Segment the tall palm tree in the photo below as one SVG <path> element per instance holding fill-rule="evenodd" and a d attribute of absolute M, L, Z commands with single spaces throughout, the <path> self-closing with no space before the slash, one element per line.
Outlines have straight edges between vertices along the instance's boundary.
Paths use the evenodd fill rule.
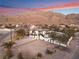
<path fill-rule="evenodd" d="M 16 27 L 11 25 L 13 24 L 8 24 L 10 25 L 6 26 L 6 28 L 10 29 L 11 37 L 11 43 L 12 41 L 12 29 L 14 29 Z"/>

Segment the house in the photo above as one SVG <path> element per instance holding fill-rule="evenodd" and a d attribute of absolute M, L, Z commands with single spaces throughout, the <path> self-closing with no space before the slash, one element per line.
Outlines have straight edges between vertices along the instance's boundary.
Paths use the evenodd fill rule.
<path fill-rule="evenodd" d="M 62 43 L 64 42 L 60 43 L 59 38 L 60 36 L 63 37 L 64 33 L 51 30 L 43 28 L 39 28 L 38 26 L 32 25 L 30 28 L 29 34 L 31 34 L 28 36 L 38 40 L 40 39 L 41 40 L 52 43 L 66 47 L 69 46 L 70 43 L 72 39 L 71 36 L 66 43 L 67 44 Z M 53 41 L 53 37 L 50 37 L 51 32 L 55 32 L 57 34 L 55 35 L 59 37 L 57 38 L 56 39 L 59 39 L 57 40 L 56 41 L 54 37 L 54 39 Z M 65 25 L 61 26 L 64 28 L 65 28 Z"/>
<path fill-rule="evenodd" d="M 62 31 L 65 27 L 66 29 L 66 25 L 62 24 L 59 25 L 59 30 Z"/>

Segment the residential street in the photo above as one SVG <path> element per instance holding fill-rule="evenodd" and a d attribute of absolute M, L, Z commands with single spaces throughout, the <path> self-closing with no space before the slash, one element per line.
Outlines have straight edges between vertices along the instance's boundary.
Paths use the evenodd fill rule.
<path fill-rule="evenodd" d="M 0 40 L 6 38 L 4 37 L 8 37 L 6 36 L 10 33 L 6 31 L 2 32 L 0 32 Z"/>

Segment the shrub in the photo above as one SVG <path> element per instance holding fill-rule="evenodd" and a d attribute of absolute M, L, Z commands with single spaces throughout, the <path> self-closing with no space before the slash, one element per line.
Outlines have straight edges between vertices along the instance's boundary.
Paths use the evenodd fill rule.
<path fill-rule="evenodd" d="M 24 29 L 20 29 L 16 31 L 15 31 L 17 39 L 23 38 L 26 34 Z"/>
<path fill-rule="evenodd" d="M 17 57 L 17 59 L 24 59 L 22 53 L 19 53 Z"/>
<path fill-rule="evenodd" d="M 43 54 L 39 53 L 38 52 L 37 57 L 41 57 L 40 58 L 43 56 L 41 55 Z"/>
<path fill-rule="evenodd" d="M 9 58 L 13 57 L 13 53 L 10 51 L 6 51 L 8 52 L 4 55 L 3 59 L 11 59 Z"/>
<path fill-rule="evenodd" d="M 54 52 L 48 49 L 46 50 L 46 54 L 52 54 Z"/>

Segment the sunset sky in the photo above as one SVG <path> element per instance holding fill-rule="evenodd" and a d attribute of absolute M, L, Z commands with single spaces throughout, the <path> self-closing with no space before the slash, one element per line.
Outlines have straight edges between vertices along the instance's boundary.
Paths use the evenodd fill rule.
<path fill-rule="evenodd" d="M 75 13 L 79 13 L 79 0 L 0 0 L 0 12 L 1 14 L 8 13 L 16 13 L 17 11 L 17 13 L 21 12 L 32 11 L 50 11 L 54 12 L 52 11 L 66 14 Z"/>

